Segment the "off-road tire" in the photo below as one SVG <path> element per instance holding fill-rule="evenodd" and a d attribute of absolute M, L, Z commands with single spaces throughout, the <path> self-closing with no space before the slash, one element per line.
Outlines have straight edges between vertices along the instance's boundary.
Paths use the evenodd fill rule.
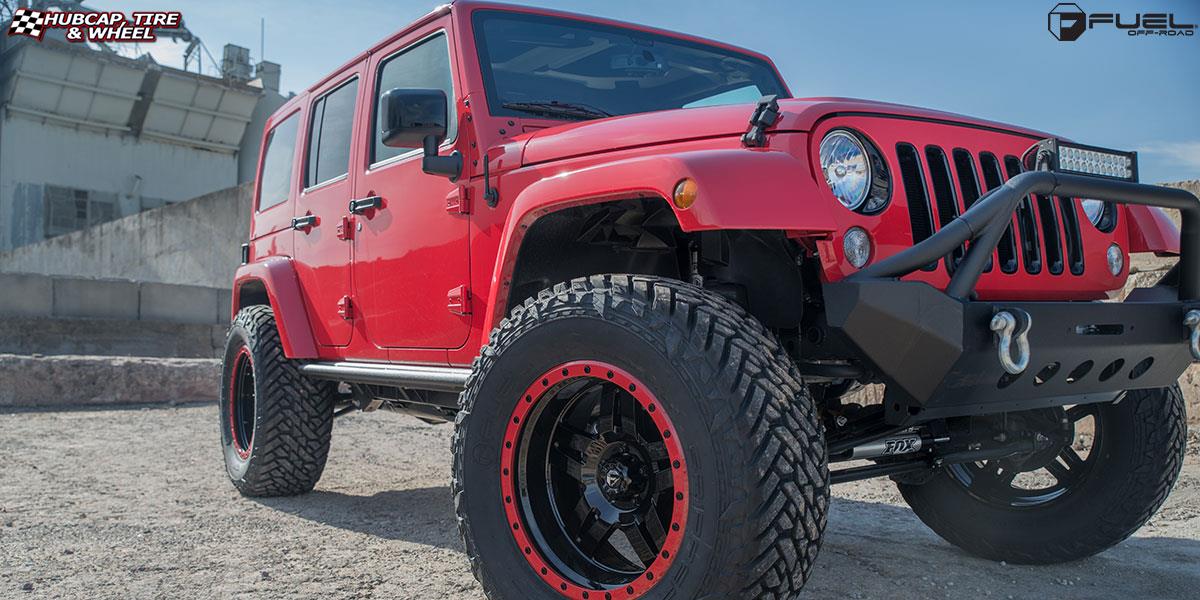
<path fill-rule="evenodd" d="M 227 473 L 235 487 L 244 495 L 254 497 L 289 496 L 311 491 L 320 478 L 325 466 L 330 445 L 336 390 L 330 383 L 311 380 L 300 373 L 295 363 L 284 355 L 273 312 L 269 306 L 257 305 L 240 310 L 232 323 L 227 338 L 224 360 L 221 407 L 221 439 Z M 253 428 L 247 455 L 240 454 L 235 444 L 232 423 L 233 388 L 232 381 L 238 357 L 245 349 L 248 353 L 253 374 L 254 399 Z"/>
<path fill-rule="evenodd" d="M 675 280 L 636 275 L 598 275 L 557 285 L 518 307 L 497 328 L 473 365 L 456 422 L 452 487 L 458 524 L 474 574 L 491 600 L 563 598 L 533 571 L 515 541 L 503 508 L 500 471 L 501 443 L 509 417 L 531 379 L 570 360 L 603 360 L 635 375 L 650 387 L 673 422 L 686 457 L 691 503 L 682 545 L 661 580 L 641 598 L 774 599 L 793 598 L 806 582 L 821 545 L 829 499 L 828 467 L 823 433 L 813 402 L 796 369 L 774 337 L 737 305 L 715 294 Z M 612 598 L 632 597 L 621 587 L 613 591 Z"/>
<path fill-rule="evenodd" d="M 1101 406 L 1107 448 L 1079 489 L 1046 505 L 1019 509 L 995 507 L 975 498 L 945 469 L 922 485 L 898 484 L 903 497 L 923 522 L 947 541 L 973 554 L 987 559 L 1022 564 L 1055 564 L 1089 557 L 1122 542 L 1148 521 L 1162 505 L 1180 474 L 1185 451 L 1186 425 L 1184 402 L 1179 387 L 1129 391 L 1119 403 Z"/>

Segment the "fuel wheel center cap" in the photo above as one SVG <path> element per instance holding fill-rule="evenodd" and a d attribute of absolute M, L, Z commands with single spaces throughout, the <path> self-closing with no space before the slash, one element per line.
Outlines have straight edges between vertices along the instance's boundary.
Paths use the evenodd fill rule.
<path fill-rule="evenodd" d="M 613 493 L 623 493 L 627 491 L 631 483 L 628 474 L 627 468 L 622 465 L 617 465 L 609 468 L 606 473 L 605 478 L 605 486 L 607 490 Z"/>
<path fill-rule="evenodd" d="M 598 481 L 605 498 L 618 505 L 638 500 L 647 489 L 647 482 L 649 475 L 646 463 L 634 454 L 627 452 L 622 452 L 600 463 Z"/>

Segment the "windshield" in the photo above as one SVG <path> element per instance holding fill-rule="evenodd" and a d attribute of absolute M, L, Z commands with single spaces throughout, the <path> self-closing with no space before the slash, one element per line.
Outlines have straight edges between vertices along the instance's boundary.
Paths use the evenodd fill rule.
<path fill-rule="evenodd" d="M 568 19 L 499 11 L 480 11 L 474 14 L 475 32 L 491 114 L 499 116 L 532 116 L 577 120 L 681 108 L 757 102 L 764 95 L 786 96 L 785 89 L 771 65 L 761 59 L 726 49 L 650 33 Z"/>

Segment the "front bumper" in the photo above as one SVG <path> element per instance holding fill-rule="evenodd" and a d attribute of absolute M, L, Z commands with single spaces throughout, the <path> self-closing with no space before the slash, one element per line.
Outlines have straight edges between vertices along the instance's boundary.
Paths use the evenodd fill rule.
<path fill-rule="evenodd" d="M 1184 322 L 1189 311 L 1200 309 L 1200 200 L 1186 191 L 1092 177 L 1046 172 L 1030 172 L 1016 176 L 975 203 L 968 211 L 921 243 L 824 288 L 826 318 L 830 327 L 858 350 L 867 365 L 888 384 L 884 399 L 888 422 L 899 425 L 952 416 L 995 413 L 1059 405 L 1111 401 L 1123 390 L 1172 386 L 1192 361 L 1191 330 Z M 1089 198 L 1178 209 L 1182 214 L 1180 261 L 1173 282 L 1137 291 L 1124 303 L 1080 302 L 982 302 L 973 300 L 973 291 L 1019 201 L 1031 194 Z M 998 347 L 1000 337 L 989 328 L 994 316 L 1002 312 L 1029 316 L 1027 366 L 1015 375 L 1001 363 Z M 950 254 L 966 242 L 970 246 L 944 292 L 924 283 L 897 280 Z"/>

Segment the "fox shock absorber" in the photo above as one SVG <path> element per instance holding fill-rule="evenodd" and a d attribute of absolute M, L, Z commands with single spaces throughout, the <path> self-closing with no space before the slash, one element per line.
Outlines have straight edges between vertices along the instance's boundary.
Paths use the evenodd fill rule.
<path fill-rule="evenodd" d="M 854 447 L 850 452 L 849 459 L 863 459 L 905 455 L 917 453 L 924 448 L 929 448 L 935 440 L 930 436 L 921 434 L 910 430 L 897 435 L 884 438 Z"/>

